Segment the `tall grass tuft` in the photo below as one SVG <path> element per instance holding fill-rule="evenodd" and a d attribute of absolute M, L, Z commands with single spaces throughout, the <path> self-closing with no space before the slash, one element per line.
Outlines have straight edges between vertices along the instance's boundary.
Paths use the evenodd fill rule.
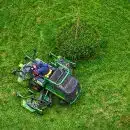
<path fill-rule="evenodd" d="M 88 21 L 82 20 L 78 17 L 76 20 L 70 21 L 60 27 L 59 31 L 57 32 L 56 41 L 56 46 L 55 51 L 60 55 L 66 56 L 65 57 L 73 60 L 77 60 L 82 59 L 95 57 L 99 52 L 100 50 L 100 35 L 96 28 L 91 25 L 86 22 Z"/>

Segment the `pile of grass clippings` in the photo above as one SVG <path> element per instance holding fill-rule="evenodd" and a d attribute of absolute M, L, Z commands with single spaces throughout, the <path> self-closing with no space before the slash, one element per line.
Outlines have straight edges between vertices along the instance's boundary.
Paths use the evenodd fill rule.
<path fill-rule="evenodd" d="M 90 58 L 94 57 L 99 53 L 100 49 L 100 37 L 99 33 L 96 29 L 96 28 L 91 25 L 90 25 L 86 22 L 88 21 L 82 20 L 79 18 L 76 19 L 76 20 L 69 22 L 65 24 L 61 27 L 60 28 L 57 34 L 56 41 L 56 49 L 55 49 L 58 54 L 61 55 L 65 56 L 67 58 L 75 60 Z"/>

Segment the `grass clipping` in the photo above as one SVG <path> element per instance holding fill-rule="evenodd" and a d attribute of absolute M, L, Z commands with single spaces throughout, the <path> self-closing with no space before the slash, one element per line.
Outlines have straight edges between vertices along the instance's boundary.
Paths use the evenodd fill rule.
<path fill-rule="evenodd" d="M 86 23 L 88 22 L 78 19 L 76 21 L 70 22 L 66 24 L 60 28 L 57 34 L 56 41 L 56 52 L 60 55 L 65 56 L 67 58 L 74 60 L 80 60 L 88 58 L 90 58 L 94 57 L 99 53 L 100 49 L 99 41 L 100 37 L 98 32 L 95 28 L 88 24 Z"/>

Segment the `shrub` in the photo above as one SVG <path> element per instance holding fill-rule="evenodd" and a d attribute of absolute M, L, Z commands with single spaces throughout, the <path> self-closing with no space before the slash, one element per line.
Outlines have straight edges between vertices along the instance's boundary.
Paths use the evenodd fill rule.
<path fill-rule="evenodd" d="M 78 19 L 67 23 L 61 27 L 60 28 L 57 34 L 56 39 L 56 45 L 55 52 L 59 54 L 60 55 L 65 56 L 65 57 L 70 59 L 77 60 L 86 58 L 90 58 L 97 55 L 100 49 L 100 47 L 99 43 L 100 37 L 98 32 L 93 26 L 89 24 L 85 21 L 78 18 Z"/>

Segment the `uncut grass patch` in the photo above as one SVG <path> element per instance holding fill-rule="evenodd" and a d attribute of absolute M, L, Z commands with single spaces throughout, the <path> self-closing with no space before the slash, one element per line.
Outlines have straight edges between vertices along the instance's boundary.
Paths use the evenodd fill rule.
<path fill-rule="evenodd" d="M 56 40 L 56 45 L 55 52 L 66 57 L 70 59 L 76 60 L 88 58 L 95 57 L 100 51 L 101 46 L 100 45 L 100 34 L 96 28 L 92 25 L 87 23 L 87 21 L 79 18 L 76 18 L 78 19 L 67 22 L 62 26 L 60 27 L 58 33 L 57 31 Z"/>

